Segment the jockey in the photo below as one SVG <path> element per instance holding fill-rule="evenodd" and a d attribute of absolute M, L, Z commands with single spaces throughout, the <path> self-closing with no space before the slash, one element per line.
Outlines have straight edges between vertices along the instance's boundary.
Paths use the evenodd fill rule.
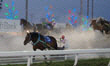
<path fill-rule="evenodd" d="M 52 25 L 55 26 L 55 24 L 56 24 L 54 19 L 52 19 Z"/>
<path fill-rule="evenodd" d="M 44 25 L 49 29 L 53 29 L 53 28 L 55 25 L 56 24 L 54 19 L 50 20 L 50 22 L 47 18 L 46 21 L 41 23 Z"/>
<path fill-rule="evenodd" d="M 52 24 L 52 26 L 55 26 L 56 22 L 55 24 L 55 19 L 50 20 L 52 21 L 46 21 L 50 24 Z"/>
<path fill-rule="evenodd" d="M 61 41 L 64 40 L 65 40 L 65 36 L 63 34 L 60 39 Z M 66 42 L 64 41 L 63 41 L 64 43 Z"/>
<path fill-rule="evenodd" d="M 63 46 L 66 50 L 68 47 L 67 42 L 64 35 L 62 35 L 60 39 L 60 42 L 63 43 Z"/>

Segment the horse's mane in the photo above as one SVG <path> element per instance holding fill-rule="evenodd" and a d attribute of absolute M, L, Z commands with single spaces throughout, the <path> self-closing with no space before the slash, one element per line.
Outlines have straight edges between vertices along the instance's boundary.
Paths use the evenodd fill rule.
<path fill-rule="evenodd" d="M 21 19 L 21 22 L 23 22 L 23 24 L 27 25 L 25 24 L 30 25 L 32 26 L 27 20 L 23 19 Z"/>
<path fill-rule="evenodd" d="M 34 37 L 38 35 L 40 35 L 40 37 L 43 37 L 43 35 L 37 32 L 30 32 L 30 34 L 34 36 Z"/>

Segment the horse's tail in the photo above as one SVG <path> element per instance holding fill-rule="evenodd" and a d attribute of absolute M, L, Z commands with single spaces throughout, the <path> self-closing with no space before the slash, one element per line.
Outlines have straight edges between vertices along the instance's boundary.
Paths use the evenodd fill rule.
<path fill-rule="evenodd" d="M 48 36 L 52 39 L 50 40 L 54 40 L 52 41 L 54 45 L 54 47 L 53 45 L 54 50 L 58 50 L 57 40 L 53 37 L 52 36 Z"/>

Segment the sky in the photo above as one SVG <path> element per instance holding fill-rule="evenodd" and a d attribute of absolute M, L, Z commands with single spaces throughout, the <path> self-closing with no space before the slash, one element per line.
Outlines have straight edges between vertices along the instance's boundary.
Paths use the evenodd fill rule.
<path fill-rule="evenodd" d="M 35 23 L 39 23 L 41 18 L 45 18 L 46 16 L 47 10 L 46 12 L 45 7 L 47 7 L 52 6 L 53 8 L 51 10 L 52 12 L 55 16 L 55 21 L 58 22 L 68 22 L 68 18 L 67 18 L 69 14 L 68 11 L 69 10 L 71 10 L 75 8 L 76 10 L 76 14 L 79 14 L 80 10 L 80 0 L 29 0 L 29 11 L 28 15 L 29 14 L 28 18 L 30 22 Z M 2 4 L 3 8 L 4 9 L 0 10 L 0 19 L 3 18 L 3 19 L 7 17 L 3 14 L 9 12 L 9 10 L 12 6 L 12 1 L 16 2 L 15 3 L 14 5 L 15 7 L 15 11 L 18 11 L 17 17 L 18 16 L 20 17 L 17 19 L 25 18 L 25 0 L 4 0 Z M 100 17 L 104 17 L 106 19 L 110 21 L 110 0 L 94 0 L 94 18 Z M 86 11 L 87 9 L 86 4 L 87 6 L 87 0 L 83 0 L 83 16 L 87 16 Z M 91 19 L 91 0 L 90 1 L 90 16 L 89 16 Z M 6 2 L 9 6 L 9 8 L 5 7 L 4 3 L 5 4 Z"/>

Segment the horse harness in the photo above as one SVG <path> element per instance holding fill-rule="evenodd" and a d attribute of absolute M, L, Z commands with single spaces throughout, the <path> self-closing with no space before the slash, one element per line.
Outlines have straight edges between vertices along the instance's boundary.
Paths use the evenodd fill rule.
<path fill-rule="evenodd" d="M 49 45 L 47 43 L 41 40 L 40 40 L 40 34 L 38 34 L 38 40 L 36 42 L 31 45 L 34 45 L 34 46 L 37 45 L 39 42 L 44 43 L 42 44 L 46 48 L 46 47 L 49 47 L 49 48 L 54 49 L 54 48 Z M 47 37 L 44 37 L 45 40 Z M 30 35 L 30 39 L 31 39 L 31 35 Z M 49 37 L 48 37 L 49 38 Z M 46 40 L 45 41 L 46 41 Z"/>

